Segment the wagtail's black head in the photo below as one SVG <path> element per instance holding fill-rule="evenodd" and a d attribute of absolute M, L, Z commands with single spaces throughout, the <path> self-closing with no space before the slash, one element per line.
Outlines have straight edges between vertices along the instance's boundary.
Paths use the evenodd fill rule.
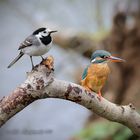
<path fill-rule="evenodd" d="M 51 30 L 48 28 L 43 27 L 41 28 L 40 28 L 33 32 L 33 36 L 34 35 L 47 36 L 51 34 L 52 33 L 58 32 L 55 30 Z"/>
<path fill-rule="evenodd" d="M 51 43 L 52 40 L 51 35 L 53 33 L 58 32 L 54 30 L 50 30 L 49 28 L 41 27 L 43 28 L 40 28 L 33 32 L 33 36 L 34 34 L 38 39 L 42 40 L 40 41 L 45 45 L 49 45 L 47 44 Z"/>

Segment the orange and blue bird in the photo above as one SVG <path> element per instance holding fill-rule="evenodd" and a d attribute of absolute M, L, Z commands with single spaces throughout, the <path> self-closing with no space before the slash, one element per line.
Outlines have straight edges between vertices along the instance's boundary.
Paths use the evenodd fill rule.
<path fill-rule="evenodd" d="M 107 79 L 110 72 L 110 69 L 108 65 L 108 62 L 123 62 L 126 60 L 110 55 L 112 54 L 107 51 L 103 50 L 97 50 L 92 54 L 91 59 L 91 61 L 90 65 L 86 68 L 85 69 L 82 76 L 81 84 L 86 90 L 90 92 L 90 91 L 94 91 L 94 92 L 98 93 L 99 100 L 101 101 L 101 97 L 102 97 L 101 91 Z"/>

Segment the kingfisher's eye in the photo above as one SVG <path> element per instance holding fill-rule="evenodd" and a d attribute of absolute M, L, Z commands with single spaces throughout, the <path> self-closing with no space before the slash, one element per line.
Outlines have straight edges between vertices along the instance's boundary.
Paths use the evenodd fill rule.
<path fill-rule="evenodd" d="M 42 32 L 45 33 L 46 33 L 46 31 Z"/>
<path fill-rule="evenodd" d="M 108 56 L 104 55 L 100 57 L 104 59 L 108 58 Z"/>

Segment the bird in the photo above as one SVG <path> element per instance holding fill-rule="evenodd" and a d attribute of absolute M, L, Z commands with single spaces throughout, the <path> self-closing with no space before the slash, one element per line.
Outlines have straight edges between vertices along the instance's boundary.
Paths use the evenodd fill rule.
<path fill-rule="evenodd" d="M 98 97 L 101 102 L 102 96 L 101 91 L 110 73 L 110 69 L 108 65 L 108 62 L 125 62 L 125 60 L 111 55 L 111 53 L 107 51 L 103 50 L 96 50 L 91 56 L 91 61 L 89 65 L 85 68 L 82 75 L 81 86 L 83 86 L 86 90 L 90 92 L 92 91 L 98 93 Z"/>
<path fill-rule="evenodd" d="M 17 57 L 9 64 L 7 68 L 9 68 L 14 64 L 25 54 L 29 55 L 30 57 L 31 62 L 32 66 L 32 70 L 34 68 L 33 59 L 32 61 L 32 56 L 41 56 L 42 60 L 44 59 L 42 55 L 43 55 L 49 51 L 51 47 L 52 39 L 51 34 L 57 32 L 56 30 L 50 30 L 50 29 L 45 27 L 41 27 L 36 30 L 23 41 L 19 46 L 18 50 L 20 51 Z"/>

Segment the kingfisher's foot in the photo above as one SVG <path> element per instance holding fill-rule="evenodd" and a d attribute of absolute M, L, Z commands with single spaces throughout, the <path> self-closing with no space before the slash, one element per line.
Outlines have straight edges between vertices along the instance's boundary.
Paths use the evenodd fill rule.
<path fill-rule="evenodd" d="M 100 102 L 102 98 L 101 91 L 98 92 L 98 98 Z"/>

